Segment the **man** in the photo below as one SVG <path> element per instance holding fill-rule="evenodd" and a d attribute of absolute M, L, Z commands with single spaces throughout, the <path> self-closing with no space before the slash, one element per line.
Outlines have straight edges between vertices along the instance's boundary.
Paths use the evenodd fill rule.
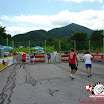
<path fill-rule="evenodd" d="M 32 49 L 30 53 L 29 54 L 29 55 L 33 55 Z"/>
<path fill-rule="evenodd" d="M 87 50 L 86 55 L 84 55 L 83 59 L 83 63 L 85 60 L 86 69 L 88 77 L 92 76 L 91 72 L 92 70 L 91 71 L 92 67 L 92 63 L 91 60 L 93 59 L 92 56 L 92 54 L 91 56 L 89 50 L 88 52 Z M 90 71 L 87 69 L 90 68 Z"/>
<path fill-rule="evenodd" d="M 71 78 L 74 79 L 74 76 L 75 72 L 79 69 L 77 68 L 78 64 L 78 61 L 77 54 L 75 53 L 73 48 L 72 48 L 70 53 L 69 56 L 69 65 L 71 68 Z M 77 66 L 76 66 L 76 62 L 77 62 Z"/>
<path fill-rule="evenodd" d="M 21 56 L 23 52 L 20 50 L 19 53 L 20 57 Z"/>
<path fill-rule="evenodd" d="M 53 61 L 56 62 L 57 57 L 57 53 L 56 49 L 53 53 Z"/>
<path fill-rule="evenodd" d="M 47 55 L 48 63 L 50 62 L 51 64 L 51 56 L 50 52 L 47 51 Z"/>
<path fill-rule="evenodd" d="M 21 66 L 23 63 L 23 68 L 25 68 L 26 58 L 26 50 L 22 53 L 22 64 L 20 65 L 21 68 Z"/>

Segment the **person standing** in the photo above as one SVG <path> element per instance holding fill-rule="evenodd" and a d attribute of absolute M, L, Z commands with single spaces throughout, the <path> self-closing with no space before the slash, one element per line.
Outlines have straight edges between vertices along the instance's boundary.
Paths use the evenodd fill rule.
<path fill-rule="evenodd" d="M 21 56 L 23 52 L 20 50 L 19 53 L 20 57 Z"/>
<path fill-rule="evenodd" d="M 78 69 L 78 66 L 77 68 L 78 64 L 78 60 L 77 55 L 74 51 L 74 48 L 72 48 L 70 53 L 69 54 L 69 65 L 71 68 L 71 78 L 74 79 L 74 75 Z M 76 62 L 77 62 L 77 66 L 76 67 Z"/>
<path fill-rule="evenodd" d="M 51 63 L 51 56 L 50 52 L 47 51 L 47 55 L 48 63 Z"/>
<path fill-rule="evenodd" d="M 88 77 L 92 76 L 91 71 L 92 73 L 92 62 L 93 58 L 91 54 L 90 56 L 90 52 L 88 51 L 87 51 L 85 56 L 84 54 L 83 61 L 84 62 L 85 62 L 86 69 Z M 90 68 L 90 71 L 87 69 Z"/>
<path fill-rule="evenodd" d="M 26 58 L 26 49 L 22 54 L 22 63 L 21 65 L 20 63 L 20 68 L 22 64 L 23 66 L 23 68 L 25 68 Z"/>
<path fill-rule="evenodd" d="M 32 49 L 30 53 L 29 54 L 29 55 L 33 55 Z"/>
<path fill-rule="evenodd" d="M 57 53 L 56 49 L 53 53 L 53 61 L 56 62 L 57 57 Z"/>

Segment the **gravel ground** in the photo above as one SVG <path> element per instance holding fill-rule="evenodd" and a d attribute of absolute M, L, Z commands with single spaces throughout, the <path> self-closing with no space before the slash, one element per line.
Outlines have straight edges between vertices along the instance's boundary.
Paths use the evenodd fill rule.
<path fill-rule="evenodd" d="M 86 73 L 85 64 L 81 62 L 79 62 L 79 68 L 75 75 L 75 79 L 73 80 L 69 77 L 70 75 L 70 68 L 68 64 L 69 63 L 59 63 L 53 64 L 37 63 L 36 65 L 32 65 L 26 64 L 26 68 L 24 69 L 21 67 L 20 69 L 19 65 L 13 65 L 0 72 L 0 104 L 79 104 L 79 101 L 97 101 L 94 99 L 89 99 L 89 94 L 90 96 L 91 92 L 86 92 L 86 86 L 92 84 L 99 82 L 104 82 L 104 64 L 94 63 L 92 65 L 92 74 L 93 76 L 88 78 Z M 102 104 L 104 103 L 99 103 Z"/>

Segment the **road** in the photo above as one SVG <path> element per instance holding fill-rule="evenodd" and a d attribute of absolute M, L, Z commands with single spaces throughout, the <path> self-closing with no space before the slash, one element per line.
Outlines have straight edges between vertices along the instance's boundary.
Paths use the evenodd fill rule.
<path fill-rule="evenodd" d="M 70 77 L 70 68 L 68 64 L 68 63 L 49 64 L 41 63 L 37 63 L 36 65 L 32 65 L 26 64 L 26 68 L 24 69 L 21 67 L 20 69 L 19 65 L 13 65 L 0 72 L 0 104 L 79 104 L 79 101 L 97 101 L 94 99 L 89 99 L 89 95 L 92 93 L 86 91 L 86 86 L 92 84 L 99 82 L 104 82 L 104 64 L 100 64 L 94 63 L 91 65 L 93 66 L 92 71 L 93 76 L 88 78 L 86 74 L 85 66 L 84 63 L 80 62 L 79 63 L 79 68 L 75 75 L 75 79 L 73 81 Z"/>

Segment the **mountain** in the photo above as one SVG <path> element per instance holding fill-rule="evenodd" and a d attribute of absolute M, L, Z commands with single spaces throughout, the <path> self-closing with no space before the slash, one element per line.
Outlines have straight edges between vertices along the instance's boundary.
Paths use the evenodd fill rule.
<path fill-rule="evenodd" d="M 68 38 L 73 34 L 77 32 L 83 32 L 88 34 L 88 38 L 90 36 L 93 30 L 87 28 L 83 26 L 81 26 L 77 24 L 71 23 L 73 24 L 68 25 L 64 27 L 52 29 L 53 30 L 48 31 L 49 35 L 54 36 L 52 37 L 62 38 L 63 37 Z"/>
<path fill-rule="evenodd" d="M 37 30 L 28 32 L 24 34 L 20 34 L 16 35 L 13 37 L 14 41 L 25 41 L 29 40 L 36 41 L 41 41 L 47 39 L 49 37 L 62 39 L 60 38 L 68 38 L 73 34 L 77 32 L 83 32 L 88 34 L 88 38 L 90 36 L 93 31 L 94 30 L 92 30 L 80 25 L 72 23 L 72 24 L 62 27 L 58 28 L 55 28 L 47 32 L 48 31 L 42 30 Z"/>
<path fill-rule="evenodd" d="M 14 38 L 13 36 L 14 41 L 29 41 L 27 40 L 35 41 L 39 41 L 47 39 L 48 33 L 47 31 L 43 30 L 34 30 L 36 31 L 32 31 L 22 34 L 15 35 Z"/>

